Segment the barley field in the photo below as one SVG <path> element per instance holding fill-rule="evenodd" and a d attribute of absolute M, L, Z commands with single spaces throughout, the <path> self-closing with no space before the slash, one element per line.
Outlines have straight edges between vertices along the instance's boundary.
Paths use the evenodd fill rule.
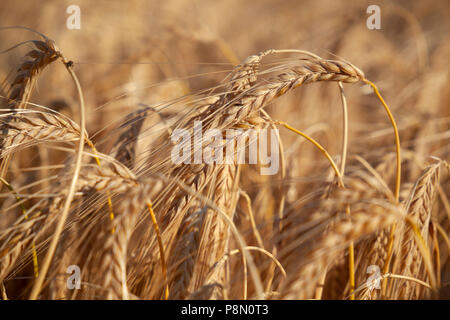
<path fill-rule="evenodd" d="M 170 0 L 166 1 L 6 0 L 0 2 L 0 127 L 0 299 L 332 299 L 391 300 L 450 299 L 450 124 L 449 55 L 450 4 L 446 1 L 304 1 Z"/>

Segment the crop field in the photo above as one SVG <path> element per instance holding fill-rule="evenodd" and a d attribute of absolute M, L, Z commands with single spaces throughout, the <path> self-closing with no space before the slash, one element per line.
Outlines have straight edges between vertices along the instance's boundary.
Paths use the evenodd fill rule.
<path fill-rule="evenodd" d="M 449 57 L 450 5 L 448 1 L 343 1 L 321 0 L 245 1 L 169 0 L 165 1 L 3 0 L 0 7 L 0 298 L 12 300 L 40 299 L 61 300 L 83 299 L 206 300 L 286 299 L 389 300 L 450 299 L 450 110 Z"/>

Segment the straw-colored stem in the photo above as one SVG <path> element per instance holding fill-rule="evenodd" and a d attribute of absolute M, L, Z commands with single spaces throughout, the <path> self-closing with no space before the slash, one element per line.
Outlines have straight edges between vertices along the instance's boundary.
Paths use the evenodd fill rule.
<path fill-rule="evenodd" d="M 392 125 L 394 132 L 395 137 L 396 153 L 396 178 L 394 195 L 397 202 L 399 201 L 400 188 L 401 182 L 401 156 L 400 141 L 398 129 L 394 118 L 389 108 L 374 83 L 366 79 L 362 80 L 367 84 L 371 86 L 379 100 L 380 100 L 384 108 L 387 113 Z M 384 274 L 388 273 L 391 259 L 392 258 L 394 237 L 396 229 L 396 224 L 394 223 L 391 228 L 388 245 L 387 255 L 383 269 Z M 386 293 L 387 283 L 387 278 L 384 278 L 382 284 L 382 293 L 383 297 Z"/>
<path fill-rule="evenodd" d="M 77 152 L 77 156 L 75 164 L 75 168 L 69 190 L 64 206 L 47 253 L 44 260 L 40 273 L 32 289 L 30 296 L 30 300 L 34 300 L 37 299 L 48 271 L 60 237 L 64 227 L 65 222 L 69 213 L 70 206 L 74 196 L 77 182 L 81 168 L 85 136 L 85 110 L 84 99 L 80 84 L 77 77 L 69 64 L 65 65 L 74 82 L 78 92 L 80 104 L 80 138 Z"/>
<path fill-rule="evenodd" d="M 401 182 L 401 155 L 400 140 L 398 128 L 392 113 L 381 95 L 378 90 L 374 83 L 364 78 L 364 82 L 370 85 L 373 89 L 376 95 L 381 102 L 384 108 L 387 113 L 393 128 L 395 136 L 396 154 L 396 175 L 395 190 L 394 194 L 398 202 L 399 198 Z"/>
<path fill-rule="evenodd" d="M 101 163 L 99 158 L 98 156 L 98 152 L 93 143 L 88 139 L 87 138 L 87 142 L 89 146 L 93 151 L 94 155 L 94 160 L 95 158 L 96 164 L 100 167 L 101 167 Z M 113 221 L 114 219 L 114 214 L 112 201 L 109 190 L 107 192 L 107 200 L 109 211 L 110 220 Z M 111 231 L 112 234 L 116 233 L 115 232 L 115 228 L 113 227 Z"/>
<path fill-rule="evenodd" d="M 160 232 L 159 226 L 157 222 L 156 217 L 153 210 L 153 206 L 151 202 L 152 201 L 147 201 L 147 206 L 152 222 L 157 238 L 159 249 L 162 270 L 165 281 L 165 287 L 164 300 L 167 300 L 169 296 L 169 288 L 167 272 L 167 268 L 165 258 L 165 253 L 163 244 Z"/>
<path fill-rule="evenodd" d="M 344 186 L 344 183 L 342 179 L 342 176 L 334 161 L 326 150 L 326 149 L 321 146 L 317 141 L 310 137 L 306 134 L 294 128 L 285 122 L 283 121 L 275 121 L 275 124 L 281 125 L 290 130 L 300 135 L 309 141 L 326 157 L 333 169 L 335 173 L 338 178 L 339 185 L 342 187 Z"/>

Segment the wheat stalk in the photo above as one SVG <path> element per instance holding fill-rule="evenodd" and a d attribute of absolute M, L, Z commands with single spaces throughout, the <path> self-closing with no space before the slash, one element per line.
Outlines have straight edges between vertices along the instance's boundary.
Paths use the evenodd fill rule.
<path fill-rule="evenodd" d="M 423 173 L 416 182 L 411 191 L 410 197 L 405 205 L 408 212 L 408 217 L 417 224 L 423 238 L 428 242 L 429 232 L 428 232 L 431 221 L 433 203 L 437 193 L 437 186 L 439 182 L 439 178 L 441 162 L 439 161 L 424 169 Z M 399 271 L 403 276 L 411 276 L 423 280 L 427 280 L 423 273 L 422 257 L 417 244 L 416 244 L 413 231 L 408 227 L 404 232 L 399 259 L 400 260 Z M 406 281 L 401 288 L 398 289 L 398 296 L 403 299 L 421 298 L 420 294 L 422 287 L 417 287 L 414 293 L 412 282 Z"/>

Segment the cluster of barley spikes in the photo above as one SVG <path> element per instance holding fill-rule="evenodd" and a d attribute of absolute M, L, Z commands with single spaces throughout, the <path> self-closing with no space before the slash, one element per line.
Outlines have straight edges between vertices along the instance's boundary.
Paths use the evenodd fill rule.
<path fill-rule="evenodd" d="M 398 131 L 394 117 L 375 86 L 358 68 L 346 61 L 325 59 L 308 52 L 297 50 L 269 50 L 247 58 L 216 86 L 150 107 L 141 105 L 116 127 L 121 133 L 110 150 L 97 149 L 87 131 L 83 91 L 74 72 L 76 68 L 46 36 L 40 35 L 41 39 L 19 44 L 33 47 L 3 85 L 2 99 L 0 156 L 1 162 L 0 286 L 2 299 L 343 299 L 436 299 L 447 284 L 440 277 L 448 259 L 450 242 L 448 237 L 450 210 L 448 195 L 448 164 L 444 159 L 430 158 L 418 179 L 407 181 L 414 156 L 401 149 Z M 308 187 L 300 191 L 283 182 L 291 162 L 302 165 L 302 153 L 286 160 L 282 140 L 278 134 L 281 159 L 280 171 L 273 177 L 258 176 L 260 164 L 175 164 L 171 159 L 171 133 L 176 129 L 192 130 L 195 121 L 201 121 L 205 130 L 243 128 L 288 130 L 316 148 L 324 161 L 317 164 L 319 179 L 308 181 Z M 303 86 L 330 81 L 337 84 L 341 97 L 341 106 L 334 111 L 342 115 L 342 139 L 334 142 L 340 146 L 341 154 L 332 155 L 316 140 L 287 123 L 289 119 L 272 119 L 265 109 L 277 99 Z M 389 153 L 375 156 L 373 152 L 348 153 L 348 113 L 343 83 L 371 87 L 386 115 L 386 122 L 392 124 Z M 42 71 L 50 65 L 59 63 L 66 68 L 78 93 L 79 101 L 72 111 L 72 117 L 30 102 L 31 93 Z M 77 266 L 80 272 L 79 288 L 68 287 L 68 266 Z M 34 156 L 33 167 L 23 167 L 23 158 Z M 297 195 L 295 202 L 285 200 L 289 191 Z M 262 182 L 271 179 L 270 188 Z M 178 112 L 164 112 L 170 107 Z M 272 63 L 263 64 L 270 56 Z"/>

